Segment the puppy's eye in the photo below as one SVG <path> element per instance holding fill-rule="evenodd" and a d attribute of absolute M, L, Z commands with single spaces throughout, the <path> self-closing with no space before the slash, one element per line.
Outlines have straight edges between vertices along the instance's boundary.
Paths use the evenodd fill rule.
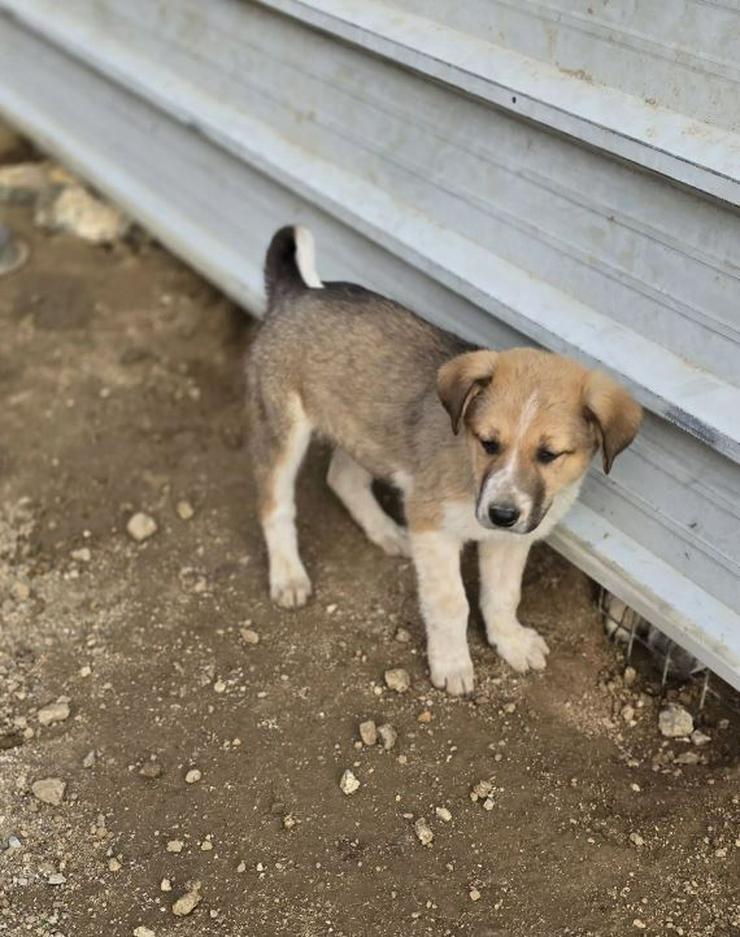
<path fill-rule="evenodd" d="M 500 451 L 500 444 L 497 440 L 493 439 L 489 440 L 481 439 L 480 441 L 482 446 L 486 452 L 490 455 L 497 455 Z"/>
<path fill-rule="evenodd" d="M 547 464 L 551 463 L 561 456 L 564 453 L 555 453 L 545 447 L 540 447 L 537 452 L 537 461 L 543 464 Z"/>

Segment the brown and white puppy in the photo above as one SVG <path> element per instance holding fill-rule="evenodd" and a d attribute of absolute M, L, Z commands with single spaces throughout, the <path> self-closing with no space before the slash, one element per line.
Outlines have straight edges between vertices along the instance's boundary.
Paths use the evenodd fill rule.
<path fill-rule="evenodd" d="M 489 642 L 515 670 L 544 669 L 548 648 L 541 636 L 517 621 L 522 575 L 531 543 L 546 536 L 575 501 L 583 477 L 597 449 L 602 448 L 604 471 L 637 434 L 642 412 L 626 391 L 605 375 L 548 352 L 525 347 L 501 352 L 478 349 L 431 325 L 391 300 L 349 283 L 321 283 L 314 266 L 313 240 L 307 229 L 286 227 L 275 233 L 265 263 L 268 312 L 250 354 L 248 374 L 259 513 L 268 549 L 271 598 L 288 609 L 305 604 L 312 586 L 299 555 L 295 523 L 294 481 L 313 432 L 319 433 L 335 445 L 327 482 L 369 538 L 388 553 L 412 556 L 417 572 L 420 603 L 426 629 L 432 683 L 456 696 L 473 690 L 473 668 L 466 637 L 469 610 L 460 572 L 460 550 L 465 541 L 478 540 L 482 607 Z M 397 525 L 380 507 L 370 490 L 373 478 L 386 479 L 402 491 L 408 530 Z"/>

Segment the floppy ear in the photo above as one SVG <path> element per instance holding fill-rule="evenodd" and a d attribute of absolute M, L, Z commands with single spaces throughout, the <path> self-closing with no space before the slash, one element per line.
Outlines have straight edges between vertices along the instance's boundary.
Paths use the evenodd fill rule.
<path fill-rule="evenodd" d="M 604 472 L 608 474 L 616 457 L 634 440 L 642 419 L 642 408 L 633 399 L 627 391 L 602 372 L 594 371 L 588 375 L 584 391 L 585 416 L 595 427 L 602 450 Z"/>
<path fill-rule="evenodd" d="M 453 433 L 457 435 L 469 404 L 474 398 L 491 381 L 497 355 L 495 351 L 481 350 L 459 355 L 444 364 L 437 372 L 437 390 L 441 401 L 451 419 Z"/>

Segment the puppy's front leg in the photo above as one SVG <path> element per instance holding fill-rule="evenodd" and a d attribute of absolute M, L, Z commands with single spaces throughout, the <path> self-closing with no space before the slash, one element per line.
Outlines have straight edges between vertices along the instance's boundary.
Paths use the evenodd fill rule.
<path fill-rule="evenodd" d="M 426 626 L 427 650 L 432 682 L 435 686 L 455 696 L 472 692 L 474 683 L 473 668 L 466 637 L 469 609 L 460 572 L 460 541 L 442 533 L 429 531 L 417 533 L 411 530 L 411 548 L 417 574 L 421 610 Z"/>
<path fill-rule="evenodd" d="M 488 641 L 515 671 L 524 672 L 530 669 L 540 670 L 545 668 L 549 650 L 543 638 L 533 629 L 521 626 L 516 615 L 521 596 L 521 582 L 529 550 L 529 543 L 518 543 L 513 534 L 510 541 L 489 540 L 479 543 L 479 555 L 481 598 L 481 606 L 486 626 Z"/>

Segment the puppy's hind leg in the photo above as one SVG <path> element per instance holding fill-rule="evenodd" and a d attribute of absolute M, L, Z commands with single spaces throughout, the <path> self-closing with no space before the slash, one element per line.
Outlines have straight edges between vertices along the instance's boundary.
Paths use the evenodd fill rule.
<path fill-rule="evenodd" d="M 372 492 L 372 475 L 340 448 L 336 448 L 333 454 L 327 476 L 327 483 L 344 505 L 352 517 L 363 530 L 369 539 L 390 555 L 411 555 L 407 533 L 383 511 Z"/>
<path fill-rule="evenodd" d="M 311 583 L 299 555 L 295 522 L 295 485 L 296 477 L 310 440 L 311 427 L 298 398 L 294 395 L 279 407 L 270 407 L 273 418 L 268 420 L 259 405 L 254 405 L 252 425 L 255 474 L 258 491 L 258 509 L 268 551 L 270 589 L 273 602 L 284 608 L 296 608 L 305 604 L 311 592 Z"/>

